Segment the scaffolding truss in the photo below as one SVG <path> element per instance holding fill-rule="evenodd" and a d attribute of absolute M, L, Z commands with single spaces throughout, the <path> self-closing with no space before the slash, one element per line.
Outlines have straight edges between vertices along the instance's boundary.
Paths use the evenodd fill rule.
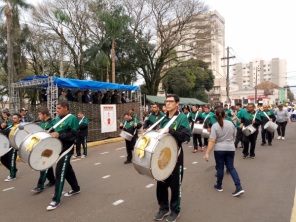
<path fill-rule="evenodd" d="M 56 110 L 56 106 L 58 102 L 58 89 L 57 85 L 54 84 L 54 78 L 55 77 L 51 76 L 50 77 L 43 79 L 35 79 L 28 81 L 13 83 L 12 84 L 11 108 L 14 112 L 18 112 L 20 110 L 21 106 L 21 101 L 19 91 L 19 89 L 24 88 L 44 87 L 48 88 L 47 89 L 47 106 L 49 110 L 51 117 L 56 117 L 57 113 Z"/>

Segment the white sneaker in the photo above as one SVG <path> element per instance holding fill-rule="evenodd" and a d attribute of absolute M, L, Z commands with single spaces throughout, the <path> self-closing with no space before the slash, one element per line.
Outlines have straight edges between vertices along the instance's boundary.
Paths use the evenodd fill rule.
<path fill-rule="evenodd" d="M 285 140 L 285 138 L 283 137 L 280 139 Z"/>
<path fill-rule="evenodd" d="M 281 136 L 278 136 L 277 140 L 278 138 L 278 140 L 282 138 Z"/>
<path fill-rule="evenodd" d="M 46 209 L 49 211 L 56 209 L 60 204 L 59 202 L 53 201 L 52 201 Z"/>
<path fill-rule="evenodd" d="M 83 155 L 82 154 L 81 158 L 85 158 L 87 156 Z"/>
<path fill-rule="evenodd" d="M 8 176 L 7 179 L 3 180 L 6 182 L 9 182 L 17 178 L 15 177 Z"/>

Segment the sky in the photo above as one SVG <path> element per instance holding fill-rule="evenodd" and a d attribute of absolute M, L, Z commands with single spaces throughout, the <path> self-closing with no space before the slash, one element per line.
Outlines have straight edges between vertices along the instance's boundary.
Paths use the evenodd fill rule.
<path fill-rule="evenodd" d="M 282 0 L 280 1 L 270 0 L 202 0 L 207 5 L 211 11 L 216 10 L 225 20 L 225 29 L 226 47 L 230 47 L 232 53 L 234 52 L 235 59 L 230 60 L 230 64 L 241 63 L 247 63 L 257 58 L 265 60 L 270 60 L 273 58 L 285 59 L 287 63 L 287 79 L 288 85 L 292 85 L 296 86 L 296 63 L 295 59 L 296 49 L 296 35 L 295 28 L 296 14 L 295 12 L 296 2 L 289 0 Z M 291 88 L 294 92 L 295 96 L 296 88 Z"/>
<path fill-rule="evenodd" d="M 225 18 L 225 29 L 226 47 L 230 47 L 232 55 L 233 55 L 237 58 L 230 60 L 230 64 L 241 63 L 248 63 L 253 60 L 259 58 L 265 60 L 270 60 L 273 58 L 285 59 L 287 63 L 287 81 L 290 86 L 296 85 L 296 62 L 294 58 L 296 53 L 296 37 L 295 26 L 296 16 L 295 9 L 296 3 L 292 0 L 283 0 L 279 1 L 273 0 L 199 0 L 209 6 L 209 10 L 217 10 L 221 16 Z M 32 4 L 43 1 L 41 0 L 30 0 L 29 2 Z M 296 96 L 296 87 L 295 88 L 291 88 Z"/>

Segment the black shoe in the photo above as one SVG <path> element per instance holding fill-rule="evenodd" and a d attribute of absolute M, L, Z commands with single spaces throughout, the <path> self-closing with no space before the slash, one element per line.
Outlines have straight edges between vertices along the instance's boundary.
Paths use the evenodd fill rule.
<path fill-rule="evenodd" d="M 242 188 L 236 188 L 236 189 L 232 194 L 232 196 L 237 197 L 239 196 L 245 192 Z"/>
<path fill-rule="evenodd" d="M 169 213 L 169 210 L 159 210 L 159 211 L 154 217 L 155 220 L 158 221 L 163 220 L 164 217 L 169 215 L 170 211 Z"/>
<path fill-rule="evenodd" d="M 265 142 L 263 142 L 262 141 L 261 146 L 263 146 L 267 143 Z"/>
<path fill-rule="evenodd" d="M 272 146 L 272 143 L 268 143 L 269 146 Z"/>
<path fill-rule="evenodd" d="M 55 182 L 50 182 L 46 184 L 45 183 L 44 188 L 48 188 L 54 186 L 55 184 Z"/>
<path fill-rule="evenodd" d="M 80 193 L 80 190 L 77 191 L 71 190 L 63 195 L 66 197 L 67 197 L 75 195 Z"/>
<path fill-rule="evenodd" d="M 169 222 L 174 222 L 178 220 L 176 219 L 180 216 L 180 212 L 177 212 L 171 211 L 170 215 L 167 217 L 166 221 Z"/>
<path fill-rule="evenodd" d="M 30 191 L 37 193 L 39 193 L 43 191 L 43 188 L 37 187 L 33 189 Z"/>
<path fill-rule="evenodd" d="M 224 191 L 222 190 L 224 189 L 220 186 L 216 185 L 214 185 L 214 189 L 220 192 Z"/>
<path fill-rule="evenodd" d="M 124 160 L 124 164 L 129 164 L 133 162 L 129 160 L 126 160 L 125 162 Z"/>

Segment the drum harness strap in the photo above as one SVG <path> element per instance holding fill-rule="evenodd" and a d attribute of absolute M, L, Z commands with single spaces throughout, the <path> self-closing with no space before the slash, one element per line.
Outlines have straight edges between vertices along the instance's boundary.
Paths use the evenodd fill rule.
<path fill-rule="evenodd" d="M 263 111 L 263 112 L 268 119 L 271 120 L 269 116 L 267 115 L 265 111 Z"/>

